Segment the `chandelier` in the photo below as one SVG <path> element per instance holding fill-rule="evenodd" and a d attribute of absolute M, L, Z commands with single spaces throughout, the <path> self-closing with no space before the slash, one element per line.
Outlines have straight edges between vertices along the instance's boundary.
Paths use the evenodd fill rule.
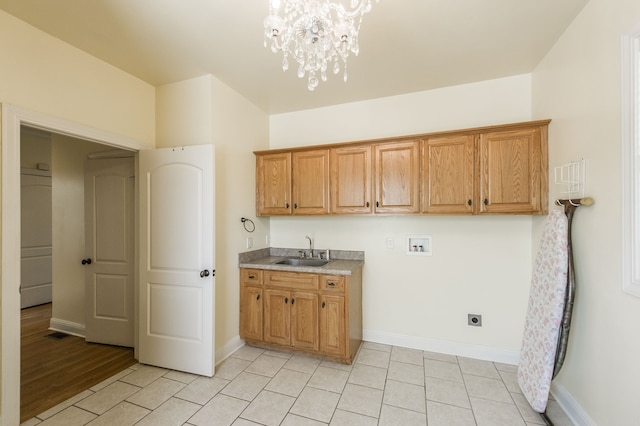
<path fill-rule="evenodd" d="M 282 68 L 285 72 L 289 67 L 289 58 L 292 57 L 298 64 L 298 78 L 308 75 L 308 90 L 313 91 L 319 84 L 318 73 L 322 82 L 327 80 L 327 69 L 331 66 L 334 74 L 338 74 L 342 66 L 344 82 L 347 82 L 347 58 L 352 52 L 356 57 L 359 53 L 358 34 L 364 14 L 371 10 L 371 0 L 344 0 L 351 6 L 345 9 L 340 0 L 270 0 L 270 13 L 264 21 L 265 33 L 264 45 L 270 42 L 272 53 L 283 52 Z"/>

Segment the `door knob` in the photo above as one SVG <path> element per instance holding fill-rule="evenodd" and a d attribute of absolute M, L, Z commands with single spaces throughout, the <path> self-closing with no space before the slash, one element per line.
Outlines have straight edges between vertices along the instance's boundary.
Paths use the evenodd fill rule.
<path fill-rule="evenodd" d="M 200 276 L 201 278 L 208 277 L 210 274 L 209 270 L 206 269 L 200 272 Z"/>
<path fill-rule="evenodd" d="M 87 259 L 82 259 L 81 263 L 83 264 L 81 265 L 88 265 L 92 263 L 92 259 L 90 258 L 85 258 Z"/>

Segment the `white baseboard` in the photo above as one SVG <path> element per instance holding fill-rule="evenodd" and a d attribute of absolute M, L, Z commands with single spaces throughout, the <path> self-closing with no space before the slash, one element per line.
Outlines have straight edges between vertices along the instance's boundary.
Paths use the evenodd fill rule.
<path fill-rule="evenodd" d="M 583 408 L 577 403 L 573 397 L 562 385 L 552 381 L 551 388 L 551 393 L 558 404 L 575 425 L 586 426 L 597 426 L 596 422 L 592 420 Z"/>
<path fill-rule="evenodd" d="M 370 342 L 392 345 L 453 355 L 503 363 L 517 365 L 519 361 L 519 351 L 509 350 L 478 345 L 421 337 L 403 335 L 392 333 L 369 330 L 363 330 L 363 340 Z"/>
<path fill-rule="evenodd" d="M 55 318 L 51 318 L 50 323 L 49 329 L 53 331 L 57 331 L 76 336 L 80 337 L 85 338 L 85 325 Z"/>
<path fill-rule="evenodd" d="M 239 335 L 236 335 L 223 346 L 223 347 L 216 349 L 215 354 L 215 362 L 217 366 L 232 354 L 243 346 L 244 346 L 245 342 L 240 339 Z"/>

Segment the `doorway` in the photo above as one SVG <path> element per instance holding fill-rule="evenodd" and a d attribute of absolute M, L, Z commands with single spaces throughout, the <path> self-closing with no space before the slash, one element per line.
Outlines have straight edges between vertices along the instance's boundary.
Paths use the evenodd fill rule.
<path fill-rule="evenodd" d="M 19 288 L 20 278 L 20 128 L 24 125 L 118 148 L 136 151 L 153 147 L 134 140 L 10 105 L 3 103 L 2 108 L 2 233 L 2 267 L 0 271 L 2 291 L 1 306 L 2 323 L 1 336 L 1 345 L 3 349 L 0 379 L 0 408 L 3 424 L 19 424 L 20 414 L 20 369 L 16 367 L 20 365 L 20 298 Z"/>
<path fill-rule="evenodd" d="M 22 331 L 21 338 L 21 420 L 24 421 L 85 390 L 112 374 L 133 363 L 133 351 L 134 339 L 133 264 L 134 242 L 133 210 L 134 188 L 134 154 L 130 151 L 114 150 L 110 147 L 51 132 L 38 131 L 22 125 L 21 132 L 21 217 L 22 257 L 21 280 Z M 49 187 L 41 185 L 24 186 L 37 168 L 48 170 Z M 40 223 L 38 216 L 46 214 L 49 223 Z M 49 286 L 48 299 L 40 290 Z M 108 347 L 87 342 L 110 344 L 119 347 Z M 31 256 L 35 250 L 48 256 Z M 87 258 L 94 260 L 88 264 L 80 261 Z M 48 188 L 48 193 L 34 191 Z M 44 272 L 48 265 L 48 279 Z M 39 307 L 23 309 L 35 305 Z"/>

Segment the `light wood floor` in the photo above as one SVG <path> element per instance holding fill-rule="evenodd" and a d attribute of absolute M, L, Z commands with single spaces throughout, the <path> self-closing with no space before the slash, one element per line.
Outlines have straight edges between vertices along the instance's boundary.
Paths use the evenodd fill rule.
<path fill-rule="evenodd" d="M 87 343 L 83 338 L 68 336 L 58 340 L 47 336 L 52 333 L 48 328 L 52 312 L 51 303 L 22 310 L 21 317 L 22 332 L 21 347 L 21 423 L 83 391 L 134 364 L 133 349 L 106 345 Z"/>

